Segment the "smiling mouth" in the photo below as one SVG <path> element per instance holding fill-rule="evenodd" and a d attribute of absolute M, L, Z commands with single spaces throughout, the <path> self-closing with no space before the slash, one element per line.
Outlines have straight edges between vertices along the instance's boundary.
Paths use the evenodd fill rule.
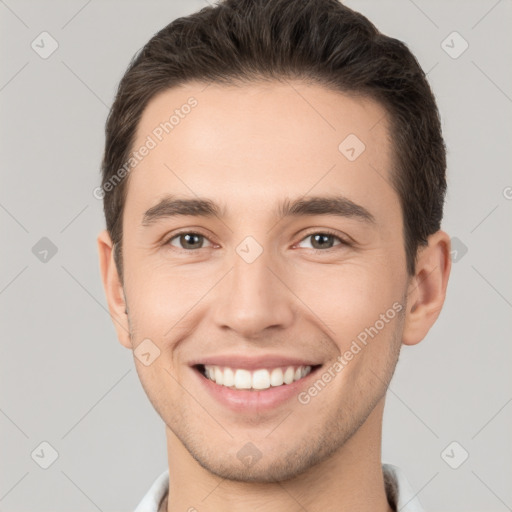
<path fill-rule="evenodd" d="M 203 377 L 221 386 L 236 390 L 260 391 L 275 387 L 285 386 L 302 379 L 318 369 L 322 365 L 309 365 L 277 367 L 270 369 L 263 368 L 252 371 L 245 369 L 238 369 L 221 366 L 197 364 L 193 366 Z"/>

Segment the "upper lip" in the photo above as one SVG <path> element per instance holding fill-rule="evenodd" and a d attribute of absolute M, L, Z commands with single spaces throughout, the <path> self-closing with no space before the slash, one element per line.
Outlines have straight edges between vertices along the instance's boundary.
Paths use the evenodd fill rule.
<path fill-rule="evenodd" d="M 189 366 L 204 365 L 209 365 L 239 369 L 255 370 L 259 369 L 296 366 L 316 366 L 320 364 L 309 359 L 305 359 L 296 357 L 291 357 L 283 355 L 262 355 L 258 356 L 230 355 L 216 355 L 212 356 L 202 357 L 189 362 Z"/>

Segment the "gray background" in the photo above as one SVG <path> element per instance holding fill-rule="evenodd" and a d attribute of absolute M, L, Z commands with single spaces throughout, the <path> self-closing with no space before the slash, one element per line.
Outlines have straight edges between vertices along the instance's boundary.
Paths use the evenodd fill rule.
<path fill-rule="evenodd" d="M 96 235 L 104 226 L 101 203 L 91 193 L 99 183 L 104 123 L 118 82 L 133 54 L 158 30 L 173 19 L 206 6 L 205 0 L 155 1 L 46 1 L 0 0 L 1 67 L 0 72 L 1 158 L 0 220 L 3 251 L 0 269 L 1 346 L 0 419 L 1 438 L 0 511 L 131 511 L 167 464 L 164 426 L 147 399 L 138 380 L 131 353 L 119 345 L 109 316 L 99 274 Z M 383 460 L 401 466 L 428 511 L 512 511 L 512 456 L 511 316 L 512 301 L 511 250 L 512 175 L 510 171 L 512 99 L 511 78 L 512 1 L 349 0 L 346 4 L 368 16 L 383 32 L 406 41 L 428 74 L 440 106 L 449 159 L 449 189 L 443 228 L 456 238 L 454 261 L 444 312 L 425 340 L 415 347 L 404 347 L 388 396 L 384 427 Z M 45 60 L 30 45 L 42 31 L 48 31 L 60 46 Z M 38 465 L 49 461 L 50 449 L 39 445 L 46 440 L 58 453 L 58 459 L 46 470 Z M 56 255 L 37 253 L 45 236 L 57 247 Z M 470 46 L 455 59 L 464 42 L 457 36 L 445 39 L 456 30 Z M 462 460 L 466 450 L 470 457 L 455 470 Z"/>

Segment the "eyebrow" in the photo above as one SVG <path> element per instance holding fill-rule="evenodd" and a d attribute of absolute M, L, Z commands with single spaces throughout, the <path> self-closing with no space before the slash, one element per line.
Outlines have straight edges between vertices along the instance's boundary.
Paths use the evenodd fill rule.
<path fill-rule="evenodd" d="M 324 215 L 332 215 L 347 218 L 353 218 L 371 224 L 375 223 L 375 217 L 365 208 L 342 196 L 315 196 L 306 198 L 300 198 L 292 201 L 287 198 L 277 206 L 276 212 L 278 217 L 290 217 Z M 142 226 L 149 226 L 162 219 L 178 216 L 223 217 L 226 210 L 209 199 L 201 198 L 179 198 L 169 195 L 161 199 L 160 202 L 148 209 L 143 215 Z"/>

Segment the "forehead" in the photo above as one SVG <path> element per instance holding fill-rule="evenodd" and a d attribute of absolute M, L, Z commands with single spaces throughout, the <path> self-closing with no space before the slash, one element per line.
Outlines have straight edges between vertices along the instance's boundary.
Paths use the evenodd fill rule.
<path fill-rule="evenodd" d="M 329 90 L 322 86 L 290 81 L 286 83 L 271 82 L 246 84 L 238 86 L 198 83 L 190 83 L 161 92 L 148 103 L 139 122 L 132 150 L 143 154 L 130 172 L 125 212 L 137 211 L 139 215 L 169 192 L 187 196 L 215 197 L 223 204 L 265 210 L 284 196 L 295 197 L 313 193 L 337 192 L 363 203 L 376 199 L 397 203 L 398 199 L 390 185 L 391 149 L 386 112 L 380 104 L 368 98 Z"/>

